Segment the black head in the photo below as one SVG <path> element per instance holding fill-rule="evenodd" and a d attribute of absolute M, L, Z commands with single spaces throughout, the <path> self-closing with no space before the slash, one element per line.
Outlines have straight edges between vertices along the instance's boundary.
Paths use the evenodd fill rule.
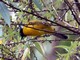
<path fill-rule="evenodd" d="M 22 40 L 24 36 L 25 37 L 24 33 L 23 32 L 23 27 L 20 23 L 19 27 L 20 31 L 19 31 L 21 38 Z"/>

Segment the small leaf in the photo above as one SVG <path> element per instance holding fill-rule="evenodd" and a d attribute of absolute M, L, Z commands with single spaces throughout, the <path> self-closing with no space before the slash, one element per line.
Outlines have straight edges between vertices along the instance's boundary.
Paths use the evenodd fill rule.
<path fill-rule="evenodd" d="M 52 21 L 54 21 L 54 17 L 53 16 L 49 19 Z"/>
<path fill-rule="evenodd" d="M 26 60 L 27 57 L 31 57 L 29 56 L 30 54 L 29 55 L 30 49 L 28 48 L 26 48 L 24 52 L 21 60 Z"/>
<path fill-rule="evenodd" d="M 37 42 L 35 44 L 37 50 L 43 55 L 44 53 L 44 51 L 40 44 Z"/>
<path fill-rule="evenodd" d="M 37 7 L 41 10 L 42 10 L 42 5 L 40 1 L 41 0 L 33 0 L 33 1 Z"/>
<path fill-rule="evenodd" d="M 4 48 L 3 47 L 1 43 L 0 45 L 0 49 Z"/>
<path fill-rule="evenodd" d="M 69 47 L 67 46 L 61 45 L 59 46 L 55 46 L 55 48 L 62 48 L 66 50 L 67 51 L 69 51 Z"/>
<path fill-rule="evenodd" d="M 0 48 L 3 49 L 3 50 L 6 54 L 10 55 L 15 58 L 16 58 L 15 54 L 13 53 L 12 52 L 10 49 L 3 45 L 0 45 Z M 1 47 L 2 47 L 3 48 L 1 48 Z"/>
<path fill-rule="evenodd" d="M 0 14 L 1 14 L 3 19 L 5 20 L 6 24 L 8 24 L 10 27 L 10 16 L 9 11 L 6 5 L 2 2 L 0 2 Z"/>

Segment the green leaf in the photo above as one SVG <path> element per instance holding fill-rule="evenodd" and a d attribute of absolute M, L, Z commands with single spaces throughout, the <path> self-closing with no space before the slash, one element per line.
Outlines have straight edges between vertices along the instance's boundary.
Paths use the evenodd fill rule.
<path fill-rule="evenodd" d="M 0 14 L 1 14 L 3 19 L 5 20 L 6 24 L 8 24 L 10 27 L 10 16 L 9 11 L 6 5 L 2 2 L 0 2 Z"/>
<path fill-rule="evenodd" d="M 54 21 L 54 17 L 53 16 L 49 19 L 52 21 Z"/>
<path fill-rule="evenodd" d="M 30 50 L 29 48 L 26 48 L 24 52 L 21 60 L 26 60 L 27 57 L 31 58 L 30 57 L 30 52 L 29 54 Z"/>
<path fill-rule="evenodd" d="M 0 49 L 4 48 L 3 47 L 0 43 Z"/>
<path fill-rule="evenodd" d="M 41 45 L 37 42 L 35 44 L 37 50 L 43 55 L 44 52 L 42 48 L 41 49 Z"/>
<path fill-rule="evenodd" d="M 37 7 L 41 10 L 42 10 L 42 2 L 41 4 L 40 0 L 33 0 L 33 1 Z"/>
<path fill-rule="evenodd" d="M 57 48 L 62 48 L 66 50 L 67 51 L 69 51 L 69 47 L 68 46 L 60 45 L 58 46 L 54 46 Z"/>
<path fill-rule="evenodd" d="M 4 48 L 2 48 L 5 53 L 12 56 L 12 57 L 16 58 L 15 54 L 13 53 L 12 52 L 10 49 L 3 45 L 1 46 Z"/>

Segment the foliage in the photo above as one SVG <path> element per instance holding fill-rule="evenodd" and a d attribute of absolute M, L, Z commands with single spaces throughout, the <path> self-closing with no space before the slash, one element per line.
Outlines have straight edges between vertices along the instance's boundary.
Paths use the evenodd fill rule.
<path fill-rule="evenodd" d="M 78 1 L 74 0 L 73 1 L 71 0 L 0 0 L 0 51 L 1 49 L 0 53 L 2 54 L 1 60 L 10 60 L 8 59 L 17 60 L 24 60 L 28 59 L 33 60 L 39 60 L 43 59 L 44 60 L 48 60 L 49 57 L 49 60 L 53 60 L 55 58 L 51 59 L 49 55 L 55 56 L 56 54 L 57 58 L 56 60 L 79 60 L 80 58 L 80 37 L 79 39 L 80 31 L 80 26 L 79 28 L 80 22 L 80 17 L 79 15 L 80 9 L 79 7 L 80 5 L 77 5 Z M 31 20 L 40 20 L 45 22 L 49 22 L 51 25 L 51 26 L 55 28 L 56 32 L 61 33 L 62 33 L 68 36 L 68 39 L 66 40 L 61 39 L 52 35 L 56 34 L 55 33 L 47 35 L 38 36 L 32 37 L 34 36 L 28 36 L 22 40 L 21 41 L 21 37 L 19 33 L 19 25 L 22 21 L 22 24 L 26 24 Z M 57 53 L 54 53 L 55 52 Z M 55 54 L 52 54 L 53 53 Z"/>

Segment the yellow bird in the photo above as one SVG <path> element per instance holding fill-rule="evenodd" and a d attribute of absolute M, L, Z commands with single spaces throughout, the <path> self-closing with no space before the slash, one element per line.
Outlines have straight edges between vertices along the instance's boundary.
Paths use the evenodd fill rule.
<path fill-rule="evenodd" d="M 52 27 L 50 23 L 41 21 L 42 20 L 31 20 L 33 21 L 29 21 L 26 25 L 22 25 L 18 26 L 20 27 L 20 34 L 22 38 L 28 36 L 39 36 L 47 34 L 53 34 L 53 35 L 63 39 L 67 39 L 68 38 L 65 34 L 59 33 L 58 33 L 54 30 L 56 29 Z"/>

